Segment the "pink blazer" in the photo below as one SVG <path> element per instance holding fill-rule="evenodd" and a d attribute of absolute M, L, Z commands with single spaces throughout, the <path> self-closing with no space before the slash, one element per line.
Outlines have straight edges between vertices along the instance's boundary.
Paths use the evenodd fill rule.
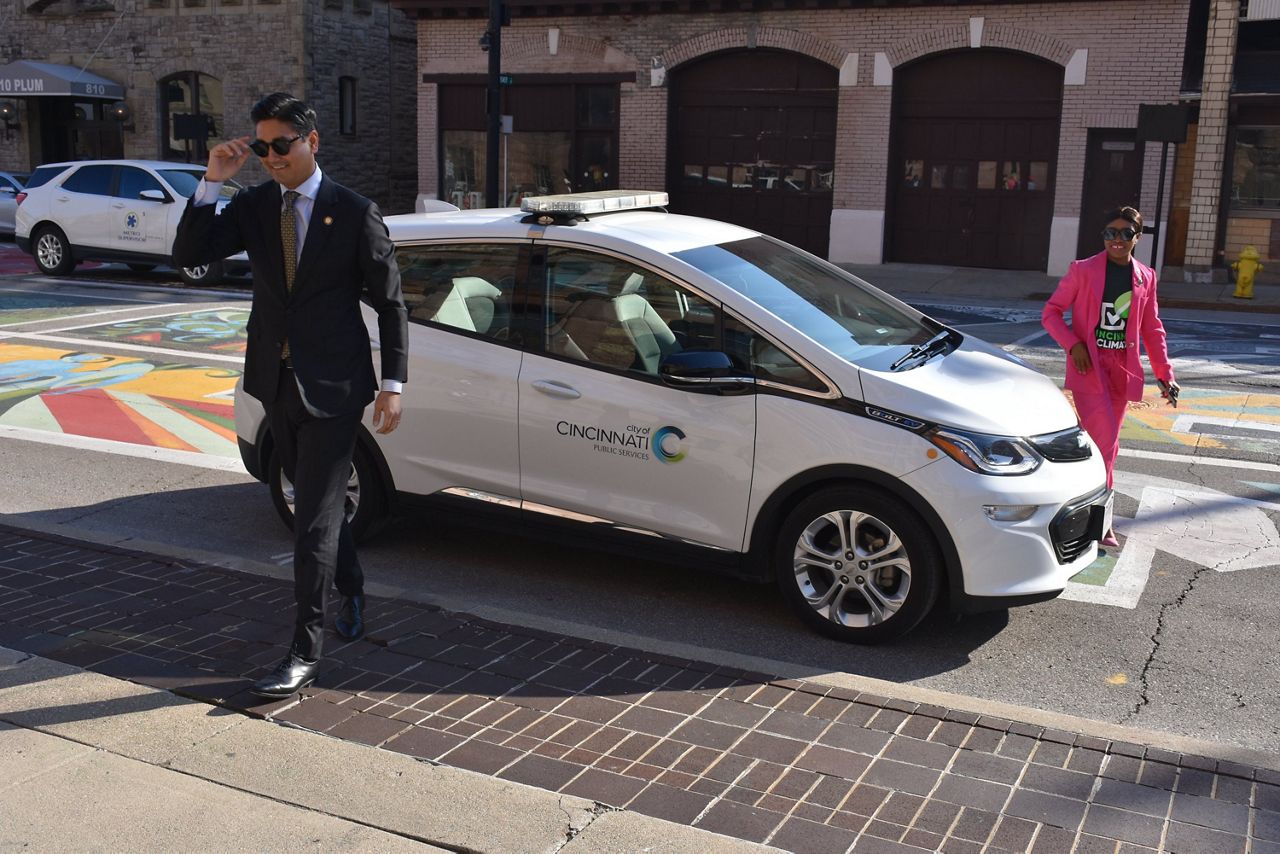
<path fill-rule="evenodd" d="M 1104 290 L 1107 256 L 1104 251 L 1088 258 L 1073 261 L 1042 311 L 1042 325 L 1067 353 L 1077 343 L 1085 343 L 1092 363 L 1097 364 L 1098 352 L 1094 333 L 1100 319 L 1102 294 Z M 1157 297 L 1157 276 L 1153 269 L 1134 259 L 1132 298 L 1126 331 L 1125 367 L 1128 376 L 1126 400 L 1139 401 L 1143 394 L 1144 374 L 1139 355 L 1138 340 L 1142 342 L 1156 377 L 1167 382 L 1174 378 L 1167 351 L 1165 330 L 1158 314 Z M 1068 355 L 1065 387 L 1071 391 L 1098 392 L 1103 391 L 1097 369 L 1081 375 Z M 1070 326 L 1063 317 L 1068 309 L 1071 313 Z"/>

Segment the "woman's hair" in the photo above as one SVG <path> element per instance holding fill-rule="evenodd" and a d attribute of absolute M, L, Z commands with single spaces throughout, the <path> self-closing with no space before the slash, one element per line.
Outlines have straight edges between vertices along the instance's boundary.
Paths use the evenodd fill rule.
<path fill-rule="evenodd" d="M 1113 209 L 1106 214 L 1103 221 L 1108 223 L 1118 219 L 1129 221 L 1140 234 L 1143 228 L 1143 219 L 1142 215 L 1136 208 L 1129 206 L 1124 206 Z"/>

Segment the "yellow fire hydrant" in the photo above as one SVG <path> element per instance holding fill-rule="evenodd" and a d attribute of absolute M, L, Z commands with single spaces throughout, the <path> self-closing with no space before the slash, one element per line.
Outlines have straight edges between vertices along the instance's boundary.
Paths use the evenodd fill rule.
<path fill-rule="evenodd" d="M 1252 245 L 1245 245 L 1241 251 L 1239 259 L 1231 264 L 1231 268 L 1236 271 L 1236 286 L 1233 296 L 1237 298 L 1252 299 L 1255 275 L 1264 268 L 1259 260 L 1260 256 L 1258 249 Z"/>

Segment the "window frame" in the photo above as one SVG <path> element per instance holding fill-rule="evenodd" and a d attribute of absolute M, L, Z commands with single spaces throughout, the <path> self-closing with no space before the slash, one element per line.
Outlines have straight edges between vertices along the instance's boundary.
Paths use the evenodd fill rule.
<path fill-rule="evenodd" d="M 1233 128 L 1230 141 L 1230 171 L 1227 176 L 1230 182 L 1230 188 L 1227 193 L 1229 212 L 1244 214 L 1269 214 L 1280 213 L 1280 196 L 1271 205 L 1264 201 L 1256 204 L 1237 201 L 1234 174 L 1238 157 L 1239 137 L 1241 131 L 1259 131 L 1268 132 L 1276 137 L 1276 151 L 1280 156 L 1280 125 L 1274 124 L 1251 123 L 1238 125 Z M 1277 181 L 1280 181 L 1280 161 L 1275 168 Z"/>

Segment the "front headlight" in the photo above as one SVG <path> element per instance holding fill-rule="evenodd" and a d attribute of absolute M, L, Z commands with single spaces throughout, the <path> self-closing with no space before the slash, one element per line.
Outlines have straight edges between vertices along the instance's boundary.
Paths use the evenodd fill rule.
<path fill-rule="evenodd" d="M 926 438 L 957 462 L 975 472 L 992 475 L 1021 475 L 1031 473 L 1039 467 L 1042 457 L 1020 437 L 997 436 L 940 427 L 925 434 Z"/>

